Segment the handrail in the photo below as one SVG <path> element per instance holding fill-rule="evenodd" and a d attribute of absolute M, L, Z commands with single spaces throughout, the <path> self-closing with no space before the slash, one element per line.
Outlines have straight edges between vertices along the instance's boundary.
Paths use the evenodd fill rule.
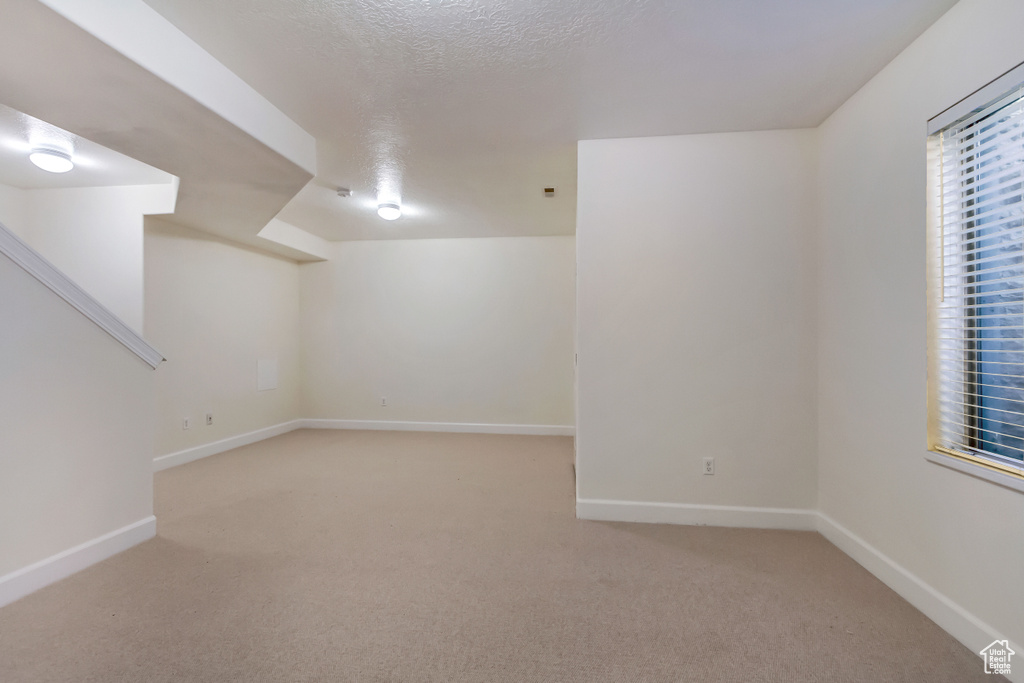
<path fill-rule="evenodd" d="M 154 369 L 165 360 L 162 354 L 145 341 L 139 334 L 40 255 L 0 222 L 0 252 L 26 271 L 92 321 L 111 336 L 130 350 Z"/>

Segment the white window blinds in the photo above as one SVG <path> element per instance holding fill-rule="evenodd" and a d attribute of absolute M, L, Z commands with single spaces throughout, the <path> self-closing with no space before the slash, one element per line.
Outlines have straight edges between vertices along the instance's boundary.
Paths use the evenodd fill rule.
<path fill-rule="evenodd" d="M 1020 474 L 1024 455 L 1024 90 L 1019 87 L 940 129 L 930 140 L 932 155 L 930 167 L 938 205 L 932 229 L 937 231 L 938 263 L 932 285 L 930 383 L 933 392 L 931 448 Z"/>

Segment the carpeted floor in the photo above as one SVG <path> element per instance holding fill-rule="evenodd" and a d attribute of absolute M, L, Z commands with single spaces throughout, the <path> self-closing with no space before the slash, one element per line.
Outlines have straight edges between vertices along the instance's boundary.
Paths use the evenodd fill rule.
<path fill-rule="evenodd" d="M 572 439 L 557 437 L 326 431 L 300 431 L 156 474 L 157 538 L 0 610 L 0 682 L 282 681 L 677 682 L 839 681 L 957 683 L 1000 680 L 984 674 L 979 659 L 816 533 L 586 522 L 573 518 Z"/>

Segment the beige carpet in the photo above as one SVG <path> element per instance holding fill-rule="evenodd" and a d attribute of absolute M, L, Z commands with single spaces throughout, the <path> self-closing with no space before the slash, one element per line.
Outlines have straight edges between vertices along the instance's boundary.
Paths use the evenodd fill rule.
<path fill-rule="evenodd" d="M 0 610 L 0 682 L 301 681 L 413 682 L 418 681 L 609 681 L 729 681 L 991 682 L 979 659 L 816 533 L 584 522 L 573 518 L 572 442 L 569 438 L 365 432 L 301 431 L 160 473 L 155 477 L 159 537 Z"/>

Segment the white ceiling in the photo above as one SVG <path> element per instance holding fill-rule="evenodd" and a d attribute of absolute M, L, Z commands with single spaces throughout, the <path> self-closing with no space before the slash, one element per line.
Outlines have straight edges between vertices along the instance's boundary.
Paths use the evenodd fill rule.
<path fill-rule="evenodd" d="M 154 8 L 318 139 L 318 175 L 278 216 L 283 220 L 331 240 L 420 237 L 571 234 L 575 227 L 576 140 L 585 139 L 816 126 L 953 4 L 955 0 L 223 0 L 146 0 Z M 391 224 L 375 217 L 377 193 L 400 194 L 407 215 Z M 336 197 L 338 185 L 355 191 L 349 200 Z M 558 188 L 554 198 L 543 197 L 543 186 Z"/>
<path fill-rule="evenodd" d="M 0 104 L 0 184 L 23 189 L 87 187 L 99 186 L 163 184 L 172 182 L 173 176 L 160 170 L 6 106 Z M 56 174 L 39 169 L 29 161 L 28 154 L 34 146 L 47 146 L 65 150 L 72 154 L 75 165 L 74 172 Z"/>
<path fill-rule="evenodd" d="M 173 175 L 180 179 L 173 221 L 294 259 L 305 258 L 297 249 L 258 237 L 259 233 L 313 176 L 313 139 L 198 48 L 141 1 L 120 0 L 116 3 L 70 0 L 4 0 L 0 30 L 0 102 L 71 133 L 84 145 L 86 139 Z M 66 175 L 84 174 L 87 169 L 80 166 Z"/>

